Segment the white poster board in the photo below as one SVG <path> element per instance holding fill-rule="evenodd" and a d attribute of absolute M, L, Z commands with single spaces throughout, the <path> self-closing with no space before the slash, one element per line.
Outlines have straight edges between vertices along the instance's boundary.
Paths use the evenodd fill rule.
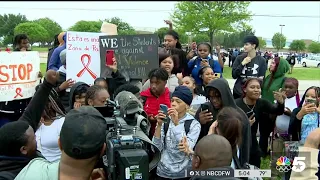
<path fill-rule="evenodd" d="M 66 50 L 67 48 L 66 57 L 66 79 L 71 79 L 77 82 L 81 81 L 90 85 L 92 85 L 95 79 L 100 76 L 100 61 L 99 40 L 99 36 L 107 34 L 103 33 L 97 33 L 81 32 L 77 32 L 67 31 L 67 39 Z"/>
<path fill-rule="evenodd" d="M 0 52 L 0 102 L 16 100 L 29 98 L 33 96 L 35 92 L 35 88 L 39 83 L 38 74 L 40 70 L 40 59 L 38 51 L 27 51 L 25 52 Z"/>

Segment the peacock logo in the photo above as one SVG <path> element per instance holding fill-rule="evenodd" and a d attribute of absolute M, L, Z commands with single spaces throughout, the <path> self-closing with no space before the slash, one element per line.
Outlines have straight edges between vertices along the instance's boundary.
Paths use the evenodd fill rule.
<path fill-rule="evenodd" d="M 281 156 L 281 157 L 277 159 L 276 165 L 277 165 L 276 169 L 281 172 L 288 172 L 291 168 L 291 163 L 290 159 L 285 156 Z"/>

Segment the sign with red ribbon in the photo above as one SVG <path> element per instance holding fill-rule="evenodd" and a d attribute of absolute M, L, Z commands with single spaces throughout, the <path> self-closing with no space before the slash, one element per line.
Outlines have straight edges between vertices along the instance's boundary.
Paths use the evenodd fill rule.
<path fill-rule="evenodd" d="M 99 40 L 99 36 L 107 34 L 100 33 L 76 32 L 69 31 L 67 34 L 67 41 L 66 48 L 67 52 L 66 59 L 66 67 L 67 65 L 66 71 L 67 79 L 71 79 L 77 82 L 81 81 L 89 84 L 93 84 L 94 80 L 100 75 L 100 59 Z"/>
<path fill-rule="evenodd" d="M 29 98 L 33 96 L 35 92 L 35 88 L 39 83 L 38 77 L 38 73 L 40 70 L 40 57 L 38 52 L 34 51 L 30 51 L 26 52 L 0 52 L 0 101 L 9 101 L 13 100 Z"/>

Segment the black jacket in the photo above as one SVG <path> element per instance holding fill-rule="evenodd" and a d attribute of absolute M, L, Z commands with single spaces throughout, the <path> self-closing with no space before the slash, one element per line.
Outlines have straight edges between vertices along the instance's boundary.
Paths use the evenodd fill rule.
<path fill-rule="evenodd" d="M 53 86 L 45 80 L 40 86 L 38 91 L 35 94 L 31 100 L 28 106 L 22 115 L 19 119 L 19 121 L 25 121 L 36 131 L 38 128 L 41 116 L 47 103 L 49 94 Z M 17 176 L 20 171 L 32 160 L 32 158 L 20 157 L 11 157 L 3 155 L 0 155 L 0 179 L 8 180 L 12 180 L 14 179 L 9 177 L 12 175 Z M 36 157 L 43 157 L 39 152 Z"/>
<path fill-rule="evenodd" d="M 228 83 L 224 78 L 220 78 L 212 81 L 206 86 L 206 91 L 211 88 L 215 88 L 216 89 L 220 92 L 222 101 L 223 107 L 232 107 L 238 110 L 238 111 L 242 118 L 240 119 L 242 122 L 242 143 L 240 147 L 240 155 L 239 159 L 241 164 L 242 165 L 249 162 L 250 153 L 250 149 L 252 144 L 251 139 L 251 130 L 249 121 L 247 115 L 236 105 Z M 209 102 L 205 103 L 209 105 L 209 109 L 213 116 L 213 121 L 201 125 L 201 131 L 199 136 L 198 141 L 203 137 L 206 136 L 212 123 L 216 120 L 216 117 L 220 109 L 215 109 L 211 103 L 212 102 Z M 195 119 L 199 120 L 199 114 L 201 110 L 201 106 L 196 113 L 195 118 Z"/>
<path fill-rule="evenodd" d="M 240 180 L 240 179 L 233 177 L 193 177 L 189 180 L 221 180 L 219 179 L 224 180 Z M 230 170 L 231 172 L 235 170 L 232 167 L 228 166 L 220 168 L 211 168 L 206 171 L 208 171 L 213 170 L 211 171 L 216 170 Z"/>
<path fill-rule="evenodd" d="M 301 139 L 301 124 L 302 120 L 297 119 L 296 116 L 298 114 L 302 107 L 305 100 L 305 97 L 308 90 L 312 88 L 310 86 L 305 92 L 305 93 L 302 98 L 298 107 L 293 110 L 291 114 L 289 128 L 288 132 L 291 136 L 292 134 L 292 141 L 300 141 Z"/>
<path fill-rule="evenodd" d="M 106 78 L 107 83 L 108 87 L 108 91 L 110 96 L 110 99 L 114 99 L 113 95 L 115 90 L 120 86 L 125 84 L 129 82 L 126 81 L 126 79 L 118 69 L 116 73 L 112 72 L 111 76 L 113 77 L 111 78 Z"/>
<path fill-rule="evenodd" d="M 58 88 L 62 83 L 66 81 L 66 74 L 62 72 L 59 71 L 59 80 L 57 82 L 55 87 L 57 92 L 58 92 L 59 96 L 60 99 L 65 109 L 67 109 L 69 106 L 69 92 L 65 91 L 67 90 L 61 90 L 63 91 L 58 90 Z"/>

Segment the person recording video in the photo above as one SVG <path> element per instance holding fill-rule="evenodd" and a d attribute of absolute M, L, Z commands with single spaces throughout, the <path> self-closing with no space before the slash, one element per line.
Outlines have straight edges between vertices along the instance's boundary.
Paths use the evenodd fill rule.
<path fill-rule="evenodd" d="M 160 149 L 161 153 L 161 159 L 158 165 L 157 170 L 157 180 L 168 179 L 173 179 L 185 180 L 190 179 L 185 177 L 185 170 L 191 167 L 191 161 L 189 157 L 179 150 L 178 146 L 181 141 L 186 138 L 192 150 L 198 139 L 200 133 L 201 127 L 200 123 L 191 115 L 186 111 L 190 108 L 189 107 L 192 102 L 193 98 L 192 94 L 189 88 L 184 86 L 178 86 L 173 93 L 171 101 L 172 107 L 167 109 L 160 107 L 161 109 L 156 117 L 157 123 L 155 133 L 153 137 L 153 141 L 156 146 Z"/>

